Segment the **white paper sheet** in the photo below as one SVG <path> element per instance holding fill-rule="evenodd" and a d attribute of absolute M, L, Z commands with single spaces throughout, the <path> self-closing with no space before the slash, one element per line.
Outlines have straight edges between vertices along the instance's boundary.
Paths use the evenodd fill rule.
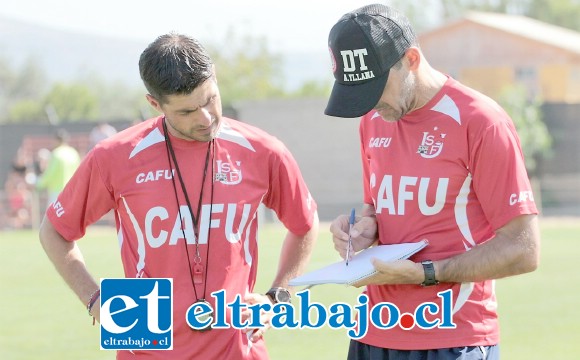
<path fill-rule="evenodd" d="M 349 285 L 357 282 L 376 273 L 371 261 L 372 257 L 385 261 L 390 261 L 406 259 L 422 249 L 428 245 L 428 240 L 424 239 L 419 242 L 376 246 L 364 250 L 352 257 L 347 266 L 344 260 L 305 274 L 290 280 L 289 285 L 294 286 L 307 285 L 328 284 L 332 283 Z"/>

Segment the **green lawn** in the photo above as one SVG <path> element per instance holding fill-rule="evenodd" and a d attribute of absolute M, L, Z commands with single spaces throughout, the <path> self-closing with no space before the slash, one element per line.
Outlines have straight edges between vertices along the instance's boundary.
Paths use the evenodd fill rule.
<path fill-rule="evenodd" d="M 99 350 L 99 328 L 91 326 L 91 320 L 82 305 L 59 277 L 45 256 L 34 232 L 30 231 L 0 232 L 0 359 L 7 360 L 26 359 L 114 359 L 114 352 Z M 542 224 L 542 262 L 539 270 L 534 273 L 497 281 L 497 288 L 502 329 L 501 351 L 503 359 L 571 359 L 580 352 L 579 332 L 580 314 L 578 309 L 580 273 L 574 269 L 580 257 L 580 220 L 543 219 Z M 324 328 L 316 330 L 271 330 L 266 335 L 271 358 L 275 360 L 311 358 L 313 353 L 321 360 L 345 358 L 348 341 L 345 331 Z M 94 227 L 89 230 L 86 238 L 79 243 L 88 264 L 95 277 L 122 277 L 116 237 L 113 229 Z M 268 290 L 283 235 L 280 227 L 271 225 L 264 227 L 260 234 L 260 271 L 256 291 Z M 359 290 L 342 286 L 327 285 L 312 288 L 312 299 L 325 304 L 342 301 L 354 304 Z M 309 268 L 313 269 L 338 259 L 331 245 L 327 225 L 322 224 L 320 238 Z"/>

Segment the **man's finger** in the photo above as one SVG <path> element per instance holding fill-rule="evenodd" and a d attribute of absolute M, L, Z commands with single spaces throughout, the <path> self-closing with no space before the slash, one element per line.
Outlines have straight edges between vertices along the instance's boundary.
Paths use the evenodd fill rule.
<path fill-rule="evenodd" d="M 254 329 L 250 336 L 250 341 L 255 342 L 256 342 L 262 338 L 264 334 L 264 330 L 262 329 Z"/>

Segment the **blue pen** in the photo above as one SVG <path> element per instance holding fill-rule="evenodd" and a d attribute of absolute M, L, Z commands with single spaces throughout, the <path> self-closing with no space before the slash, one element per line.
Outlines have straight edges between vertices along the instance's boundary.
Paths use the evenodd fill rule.
<path fill-rule="evenodd" d="M 347 247 L 346 262 L 346 266 L 348 266 L 350 255 L 350 250 L 352 246 L 352 241 L 350 233 L 352 229 L 355 222 L 355 208 L 352 208 L 349 220 L 349 234 Z"/>

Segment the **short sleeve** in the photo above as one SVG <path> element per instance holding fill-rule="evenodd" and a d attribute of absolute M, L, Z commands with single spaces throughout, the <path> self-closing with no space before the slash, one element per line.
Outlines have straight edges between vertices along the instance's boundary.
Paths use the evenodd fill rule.
<path fill-rule="evenodd" d="M 375 206 L 373 200 L 371 192 L 370 183 L 370 160 L 365 146 L 366 142 L 364 140 L 364 125 L 367 120 L 368 114 L 361 119 L 359 130 L 361 158 L 363 180 L 363 202 L 370 205 L 374 207 Z"/>
<path fill-rule="evenodd" d="M 473 178 L 473 187 L 486 217 L 494 229 L 502 227 L 515 217 L 524 214 L 534 214 L 538 213 L 524 161 L 524 157 L 515 128 L 510 118 L 504 112 L 497 112 L 499 118 L 488 121 L 481 120 L 485 126 L 479 126 L 477 130 L 469 132 L 470 151 L 469 158 L 469 165 Z"/>
<path fill-rule="evenodd" d="M 60 235 L 70 241 L 77 240 L 84 236 L 87 227 L 91 224 L 97 221 L 114 207 L 114 199 L 112 193 L 105 184 L 97 162 L 97 153 L 94 151 L 90 151 L 82 162 L 55 202 L 46 210 L 46 215 Z"/>
<path fill-rule="evenodd" d="M 289 150 L 283 144 L 279 143 L 277 150 L 271 154 L 269 176 L 271 177 L 269 190 L 264 199 L 264 204 L 275 212 L 282 223 L 293 233 L 299 235 L 304 235 L 312 227 L 317 205 L 312 197 L 299 169 L 298 165 Z"/>

